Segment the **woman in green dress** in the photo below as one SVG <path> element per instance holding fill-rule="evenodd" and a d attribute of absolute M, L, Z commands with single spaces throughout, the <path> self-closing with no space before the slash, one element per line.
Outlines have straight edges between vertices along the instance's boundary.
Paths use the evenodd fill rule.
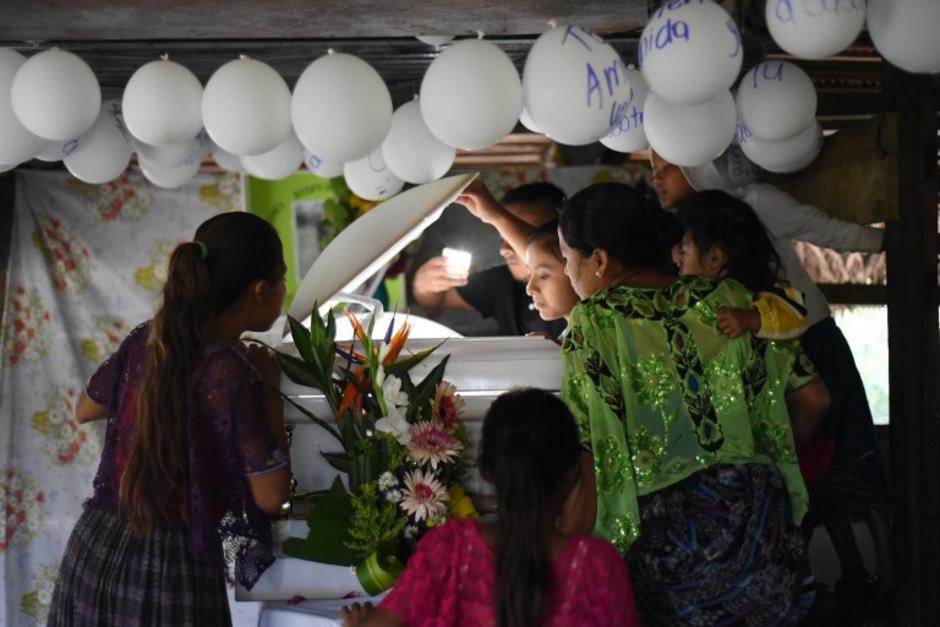
<path fill-rule="evenodd" d="M 591 452 L 596 503 L 591 499 L 594 533 L 613 542 L 628 558 L 644 625 L 798 625 L 813 597 L 803 591 L 809 572 L 798 524 L 806 510 L 807 496 L 796 459 L 795 444 L 812 436 L 828 405 L 828 393 L 796 343 L 761 340 L 747 334 L 732 340 L 718 330 L 715 317 L 721 307 L 750 307 L 751 293 L 738 283 L 697 277 L 677 278 L 669 253 L 682 234 L 673 217 L 649 205 L 633 187 L 609 182 L 588 187 L 566 203 L 558 226 L 566 272 L 582 301 L 573 309 L 563 349 L 563 394 L 578 422 L 582 444 Z"/>

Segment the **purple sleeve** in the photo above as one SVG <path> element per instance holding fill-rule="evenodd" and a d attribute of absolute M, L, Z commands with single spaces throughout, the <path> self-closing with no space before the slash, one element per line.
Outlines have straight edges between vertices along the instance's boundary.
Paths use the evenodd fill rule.
<path fill-rule="evenodd" d="M 201 384 L 204 395 L 203 407 L 214 429 L 216 437 L 223 437 L 230 432 L 238 460 L 239 468 L 244 475 L 255 475 L 268 473 L 285 467 L 288 462 L 287 454 L 278 447 L 267 420 L 263 382 L 245 358 L 232 349 L 221 349 L 211 357 L 203 376 Z"/>
<path fill-rule="evenodd" d="M 113 407 L 116 402 L 122 378 L 127 366 L 127 357 L 132 347 L 145 339 L 149 323 L 143 323 L 131 332 L 123 341 L 118 350 L 105 360 L 91 377 L 86 388 L 86 394 L 92 401 L 107 407 Z"/>

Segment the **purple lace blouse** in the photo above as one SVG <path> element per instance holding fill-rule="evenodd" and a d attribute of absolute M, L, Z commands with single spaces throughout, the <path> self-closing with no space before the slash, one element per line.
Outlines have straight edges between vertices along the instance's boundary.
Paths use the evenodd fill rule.
<path fill-rule="evenodd" d="M 270 518 L 253 503 L 246 476 L 272 472 L 288 465 L 287 455 L 279 449 L 266 421 L 262 380 L 244 356 L 232 346 L 211 344 L 194 371 L 188 407 L 188 436 L 191 485 L 188 522 L 194 558 L 225 568 L 226 561 L 235 561 L 235 578 L 249 589 L 272 562 Z M 119 482 L 127 463 L 136 421 L 137 389 L 146 361 L 149 323 L 144 323 L 131 332 L 116 352 L 100 366 L 89 382 L 86 392 L 91 399 L 108 408 L 108 422 L 102 458 L 95 478 L 93 495 L 86 503 L 86 507 L 117 511 Z"/>

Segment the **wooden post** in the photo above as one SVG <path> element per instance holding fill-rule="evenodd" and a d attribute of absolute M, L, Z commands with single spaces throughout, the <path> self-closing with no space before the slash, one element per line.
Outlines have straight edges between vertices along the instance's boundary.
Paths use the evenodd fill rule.
<path fill-rule="evenodd" d="M 893 514 L 893 546 L 895 569 L 895 626 L 935 625 L 940 615 L 940 402 L 940 339 L 938 335 L 937 257 L 938 237 L 937 99 L 929 76 L 919 76 L 892 69 L 886 72 L 886 98 L 897 110 L 899 220 L 889 223 L 887 274 L 891 440 L 891 478 Z"/>

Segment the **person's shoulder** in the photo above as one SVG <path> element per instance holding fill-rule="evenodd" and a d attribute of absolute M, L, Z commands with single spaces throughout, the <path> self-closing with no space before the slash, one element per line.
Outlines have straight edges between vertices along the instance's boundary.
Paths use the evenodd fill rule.
<path fill-rule="evenodd" d="M 202 378 L 217 379 L 224 379 L 229 378 L 247 383 L 261 381 L 261 378 L 244 354 L 234 346 L 222 344 L 210 344 L 206 349 L 197 371 Z"/>
<path fill-rule="evenodd" d="M 490 284 L 504 284 L 509 285 L 514 282 L 512 275 L 507 266 L 503 265 L 498 265 L 471 274 L 468 280 L 482 282 Z"/>
<path fill-rule="evenodd" d="M 571 541 L 576 543 L 577 549 L 582 552 L 585 558 L 604 563 L 611 564 L 622 563 L 623 557 L 619 551 L 609 542 L 603 539 L 590 536 L 575 536 Z"/>

